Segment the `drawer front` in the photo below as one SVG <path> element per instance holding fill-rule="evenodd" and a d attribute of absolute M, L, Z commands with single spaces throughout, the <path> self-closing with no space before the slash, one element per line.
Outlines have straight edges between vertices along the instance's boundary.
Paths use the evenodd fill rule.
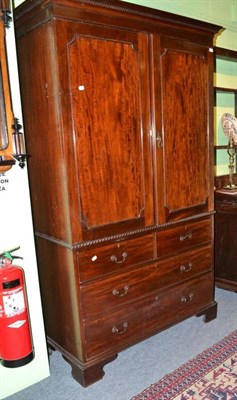
<path fill-rule="evenodd" d="M 81 282 L 116 272 L 121 271 L 130 266 L 150 261 L 155 258 L 153 235 L 149 235 L 144 237 L 121 242 L 94 249 L 84 250 L 78 253 L 79 271 L 80 280 Z"/>
<path fill-rule="evenodd" d="M 135 343 L 164 328 L 174 324 L 188 317 L 196 314 L 213 302 L 213 278 L 211 273 L 209 273 L 172 288 L 169 291 L 161 293 L 155 293 L 147 298 L 133 303 L 113 315 L 107 315 L 103 318 L 96 319 L 93 321 L 84 323 L 84 329 L 86 353 L 87 360 L 102 354 L 105 355 L 114 354 L 130 345 Z"/>
<path fill-rule="evenodd" d="M 237 198 L 236 194 L 233 194 L 232 191 L 228 191 L 222 192 L 217 191 L 216 190 L 214 200 L 215 198 L 215 210 L 218 211 L 222 211 L 226 213 L 236 213 L 237 205 Z"/>
<path fill-rule="evenodd" d="M 209 271 L 212 267 L 212 246 L 207 246 L 194 251 L 189 251 L 170 259 L 141 268 L 133 272 L 125 273 L 118 276 L 88 285 L 84 285 L 81 289 L 82 299 L 82 303 L 84 318 L 92 318 L 102 313 L 110 313 L 117 308 L 150 294 L 181 282 L 187 279 L 193 278 L 195 275 Z"/>
<path fill-rule="evenodd" d="M 157 251 L 158 257 L 161 256 L 167 255 L 174 252 L 178 252 L 200 244 L 205 243 L 211 242 L 212 238 L 212 219 L 208 219 L 206 220 L 189 223 L 162 231 L 157 233 Z"/>

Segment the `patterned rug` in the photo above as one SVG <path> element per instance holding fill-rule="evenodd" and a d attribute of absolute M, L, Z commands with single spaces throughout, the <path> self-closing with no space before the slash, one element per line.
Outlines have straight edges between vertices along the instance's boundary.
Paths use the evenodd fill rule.
<path fill-rule="evenodd" d="M 131 400 L 210 400 L 237 400 L 237 330 L 236 330 L 217 343 L 183 365 L 173 372 L 167 375 L 159 381 L 143 391 L 142 393 L 132 398 Z"/>

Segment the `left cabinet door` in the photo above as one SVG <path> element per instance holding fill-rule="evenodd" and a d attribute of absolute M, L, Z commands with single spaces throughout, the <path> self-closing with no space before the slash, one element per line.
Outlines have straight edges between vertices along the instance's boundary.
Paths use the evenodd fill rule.
<path fill-rule="evenodd" d="M 152 169 L 150 135 L 150 113 L 148 51 L 148 35 L 129 31 L 88 26 L 74 23 L 66 24 L 58 20 L 58 41 L 59 55 L 62 59 L 61 67 L 65 66 L 63 59 L 67 56 L 67 69 L 73 132 L 74 161 L 76 166 L 76 174 L 69 168 L 68 173 L 75 189 L 73 199 L 78 206 L 78 222 L 81 228 L 81 238 L 85 240 L 119 233 L 153 224 Z M 64 31 L 64 40 L 60 40 Z M 74 226 L 76 221 L 74 217 Z"/>

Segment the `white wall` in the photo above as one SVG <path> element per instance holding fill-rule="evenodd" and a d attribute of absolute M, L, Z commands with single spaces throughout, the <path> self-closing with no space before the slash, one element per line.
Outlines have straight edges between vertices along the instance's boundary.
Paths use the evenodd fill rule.
<path fill-rule="evenodd" d="M 23 266 L 25 272 L 28 297 L 33 338 L 35 353 L 35 359 L 25 366 L 16 368 L 6 368 L 0 365 L 0 400 L 19 391 L 49 376 L 49 370 L 47 350 L 45 338 L 40 295 L 33 233 L 30 201 L 28 181 L 27 168 L 21 169 L 17 164 L 8 171 L 3 174 L 0 173 L 0 210 L 1 214 L 0 225 L 0 253 L 5 250 L 14 247 L 21 246 L 16 254 L 24 258 L 16 264 Z M 22 125 L 22 116 L 19 87 L 13 23 L 11 23 L 11 27 L 6 30 L 7 38 L 8 59 L 14 116 L 18 118 Z"/>

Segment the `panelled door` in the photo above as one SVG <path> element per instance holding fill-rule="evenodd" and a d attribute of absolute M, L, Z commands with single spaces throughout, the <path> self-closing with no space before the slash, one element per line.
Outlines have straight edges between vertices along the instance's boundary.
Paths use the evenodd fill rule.
<path fill-rule="evenodd" d="M 148 38 L 146 34 L 106 28 L 95 27 L 57 21 L 59 57 L 62 57 L 61 69 L 61 79 L 65 92 L 70 98 L 70 111 L 72 119 L 74 158 L 77 174 L 69 170 L 72 187 L 76 187 L 76 195 L 71 197 L 73 202 L 79 202 L 78 215 L 74 217 L 73 225 L 79 224 L 81 228 L 81 235 L 84 240 L 119 233 L 149 225 L 153 223 L 152 167 L 150 137 L 150 111 L 148 53 Z M 63 75 L 62 68 L 66 68 L 64 61 L 67 57 L 67 70 Z M 66 73 L 69 80 L 63 79 Z M 73 240 L 79 240 L 78 236 Z"/>
<path fill-rule="evenodd" d="M 211 88 L 209 61 L 210 55 L 208 48 L 190 43 L 167 38 L 153 37 L 154 89 L 155 120 L 157 181 L 157 223 L 162 223 L 207 211 L 213 208 L 212 194 L 210 198 L 210 182 L 212 182 L 212 142 L 209 138 L 210 133 L 209 108 Z"/>

